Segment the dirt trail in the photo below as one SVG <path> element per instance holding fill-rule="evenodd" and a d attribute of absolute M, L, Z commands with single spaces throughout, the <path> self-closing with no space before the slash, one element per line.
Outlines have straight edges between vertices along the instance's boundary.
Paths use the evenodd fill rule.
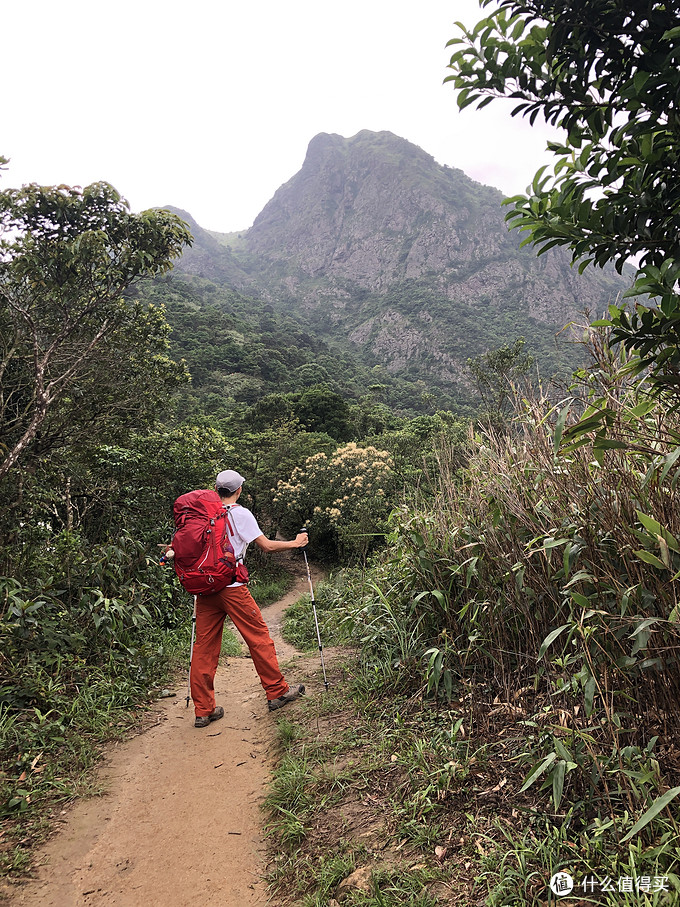
<path fill-rule="evenodd" d="M 264 841 L 260 806 L 273 764 L 276 728 L 250 657 L 231 657 L 218 668 L 215 683 L 217 702 L 225 707 L 225 717 L 202 730 L 194 729 L 192 704 L 186 709 L 186 685 L 176 688 L 177 697 L 160 701 L 153 709 L 158 721 L 146 732 L 113 748 L 100 773 L 107 792 L 104 796 L 77 803 L 66 817 L 64 827 L 39 854 L 37 878 L 9 891 L 9 905 L 38 907 L 210 907 L 256 907 L 271 903 L 261 878 L 264 867 Z M 293 590 L 283 599 L 263 610 L 288 681 L 297 681 L 311 661 L 280 639 L 280 626 L 284 609 L 309 588 L 305 577 L 299 577 Z"/>

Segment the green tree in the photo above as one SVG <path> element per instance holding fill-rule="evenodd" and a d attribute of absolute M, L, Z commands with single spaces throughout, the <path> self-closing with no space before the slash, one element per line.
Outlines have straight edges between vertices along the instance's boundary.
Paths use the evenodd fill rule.
<path fill-rule="evenodd" d="M 564 140 L 548 144 L 557 159 L 552 175 L 540 169 L 526 195 L 512 198 L 508 221 L 528 234 L 525 242 L 534 244 L 543 252 L 557 245 L 567 246 L 581 270 L 591 263 L 602 268 L 612 262 L 620 273 L 633 256 L 638 262 L 635 283 L 627 295 L 651 295 L 657 304 L 637 304 L 632 312 L 621 306 L 609 309 L 614 340 L 639 353 L 638 370 L 650 367 L 657 389 L 680 393 L 680 229 L 680 17 L 676 6 L 663 0 L 583 0 L 577 4 L 560 0 L 501 0 L 499 7 L 469 30 L 460 25 L 461 34 L 448 43 L 459 46 L 451 57 L 449 79 L 457 89 L 460 109 L 476 102 L 480 108 L 499 96 L 516 100 L 514 111 L 534 122 L 539 115 L 564 131 Z M 479 0 L 483 9 L 493 0 Z"/>
<path fill-rule="evenodd" d="M 163 349 L 150 349 L 147 341 L 158 333 L 159 315 L 136 305 L 127 292 L 137 279 L 166 272 L 192 236 L 178 216 L 161 210 L 131 214 L 127 202 L 107 183 L 96 183 L 82 190 L 64 186 L 44 187 L 33 185 L 0 193 L 0 430 L 2 437 L 0 479 L 9 473 L 30 447 L 40 441 L 43 451 L 62 442 L 72 423 L 84 418 L 94 430 L 102 413 L 114 413 L 119 420 L 125 404 L 140 398 L 140 383 L 181 377 L 182 370 L 163 355 Z M 61 429 L 49 424 L 54 415 Z"/>
<path fill-rule="evenodd" d="M 295 406 L 295 414 L 308 431 L 315 432 L 324 432 L 338 440 L 348 440 L 352 434 L 349 416 L 349 405 L 339 394 L 325 386 L 320 385 L 308 388 L 300 394 Z"/>
<path fill-rule="evenodd" d="M 263 396 L 252 405 L 243 415 L 243 420 L 253 431 L 263 431 L 272 426 L 288 424 L 294 419 L 294 408 L 291 394 L 271 393 Z"/>
<path fill-rule="evenodd" d="M 533 356 L 524 352 L 525 338 L 519 338 L 512 344 L 507 344 L 478 356 L 467 360 L 467 368 L 474 381 L 483 404 L 483 414 L 493 422 L 500 423 L 507 417 L 512 404 L 514 383 L 527 374 L 533 363 Z"/>
<path fill-rule="evenodd" d="M 276 421 L 268 427 L 262 427 L 257 431 L 240 431 L 229 439 L 233 449 L 233 463 L 246 477 L 245 498 L 254 509 L 262 525 L 266 525 L 271 514 L 273 490 L 279 481 L 290 475 L 293 469 L 312 455 L 320 451 L 331 453 L 338 444 L 328 434 L 307 432 L 301 429 L 296 419 Z"/>
<path fill-rule="evenodd" d="M 421 507 L 427 496 L 431 495 L 440 479 L 440 463 L 443 450 L 450 460 L 463 460 L 463 449 L 469 435 L 470 426 L 466 419 L 447 411 L 439 411 L 434 415 L 424 415 L 409 419 L 394 420 L 390 428 L 372 437 L 366 437 L 363 442 L 377 445 L 390 453 L 396 486 L 402 488 L 402 493 L 409 506 L 416 500 L 416 507 Z"/>

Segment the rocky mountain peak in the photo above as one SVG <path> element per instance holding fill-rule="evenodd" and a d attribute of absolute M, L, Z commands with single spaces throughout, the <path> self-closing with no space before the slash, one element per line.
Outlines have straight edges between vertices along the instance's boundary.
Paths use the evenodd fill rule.
<path fill-rule="evenodd" d="M 520 248 L 521 234 L 507 229 L 500 191 L 472 181 L 462 171 L 441 165 L 419 147 L 391 133 L 364 130 L 350 138 L 323 133 L 311 139 L 302 168 L 274 194 L 249 231 L 238 235 L 238 241 L 214 234 L 220 254 L 198 242 L 178 267 L 251 293 L 313 325 L 331 342 L 336 339 L 393 372 L 403 371 L 451 388 L 460 387 L 467 358 L 523 335 L 553 371 L 555 334 L 585 309 L 600 313 L 627 284 L 616 275 L 590 270 L 581 276 L 571 266 L 568 252 L 556 249 L 538 257 L 532 248 Z"/>
<path fill-rule="evenodd" d="M 322 274 L 348 278 L 372 290 L 387 286 L 393 279 L 420 276 L 426 269 L 439 268 L 454 254 L 448 243 L 460 222 L 468 220 L 471 212 L 469 182 L 462 172 L 439 166 L 430 154 L 392 133 L 363 131 L 349 139 L 323 133 L 311 140 L 302 169 L 278 191 L 256 219 L 247 237 L 250 251 L 295 263 L 304 274 L 317 276 Z M 500 193 L 486 189 L 486 204 L 492 204 L 500 221 Z M 442 241 L 447 248 L 443 258 L 440 247 Z"/>

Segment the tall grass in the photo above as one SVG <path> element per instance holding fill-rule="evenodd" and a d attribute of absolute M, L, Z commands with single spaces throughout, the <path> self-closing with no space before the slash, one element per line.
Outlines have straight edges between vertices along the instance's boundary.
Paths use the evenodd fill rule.
<path fill-rule="evenodd" d="M 588 831 L 625 860 L 627 846 L 663 841 L 669 872 L 680 852 L 675 810 L 680 781 L 678 716 L 680 697 L 680 616 L 676 588 L 680 570 L 680 492 L 677 487 L 680 437 L 680 416 L 646 393 L 644 383 L 630 378 L 638 364 L 612 352 L 600 335 L 592 337 L 593 362 L 559 404 L 546 396 L 523 397 L 512 424 L 501 430 L 491 427 L 470 434 L 465 466 L 461 467 L 459 451 L 440 451 L 441 482 L 435 500 L 415 510 L 405 507 L 393 514 L 389 548 L 375 566 L 359 602 L 347 602 L 368 653 L 390 651 L 401 664 L 418 664 L 411 677 L 423 693 L 449 697 L 459 683 L 476 684 L 501 702 L 523 703 L 518 724 L 524 735 L 522 748 L 512 756 L 526 767 L 522 791 L 538 792 L 555 824 L 568 823 L 571 836 Z"/>
<path fill-rule="evenodd" d="M 577 385 L 570 405 L 581 417 L 556 435 L 557 408 L 547 398 L 526 400 L 509 433 L 489 430 L 471 439 L 471 455 L 462 481 L 453 474 L 445 451 L 442 456 L 442 481 L 438 498 L 429 513 L 401 517 L 400 556 L 413 564 L 414 615 L 427 621 L 445 647 L 448 663 L 460 673 L 479 671 L 494 678 L 504 693 L 538 677 L 580 715 L 603 717 L 614 738 L 640 741 L 652 731 L 667 730 L 680 700 L 680 621 L 675 580 L 680 566 L 680 498 L 673 466 L 680 434 L 680 418 L 626 380 L 623 364 L 599 346 L 599 368 L 590 372 L 586 386 Z M 601 418 L 590 432 L 586 427 L 604 400 L 610 423 L 604 435 Z"/>

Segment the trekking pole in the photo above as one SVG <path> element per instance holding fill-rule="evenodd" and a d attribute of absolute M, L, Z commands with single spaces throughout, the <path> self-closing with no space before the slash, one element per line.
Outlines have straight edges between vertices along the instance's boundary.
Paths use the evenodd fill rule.
<path fill-rule="evenodd" d="M 305 548 L 303 548 L 303 552 L 307 573 L 310 588 L 310 592 L 319 650 L 322 669 L 323 673 L 325 690 L 328 691 L 329 685 L 326 674 L 323 651 L 317 614 L 315 603 L 315 599 L 310 569 Z M 303 527 L 302 532 L 308 533 L 307 527 Z"/>
<path fill-rule="evenodd" d="M 190 655 L 188 673 L 188 680 L 186 702 L 186 708 L 188 708 L 191 696 L 190 685 L 190 676 L 195 636 L 196 622 L 196 607 L 197 597 L 194 595 L 194 606 L 192 620 L 192 628 L 190 650 Z"/>

